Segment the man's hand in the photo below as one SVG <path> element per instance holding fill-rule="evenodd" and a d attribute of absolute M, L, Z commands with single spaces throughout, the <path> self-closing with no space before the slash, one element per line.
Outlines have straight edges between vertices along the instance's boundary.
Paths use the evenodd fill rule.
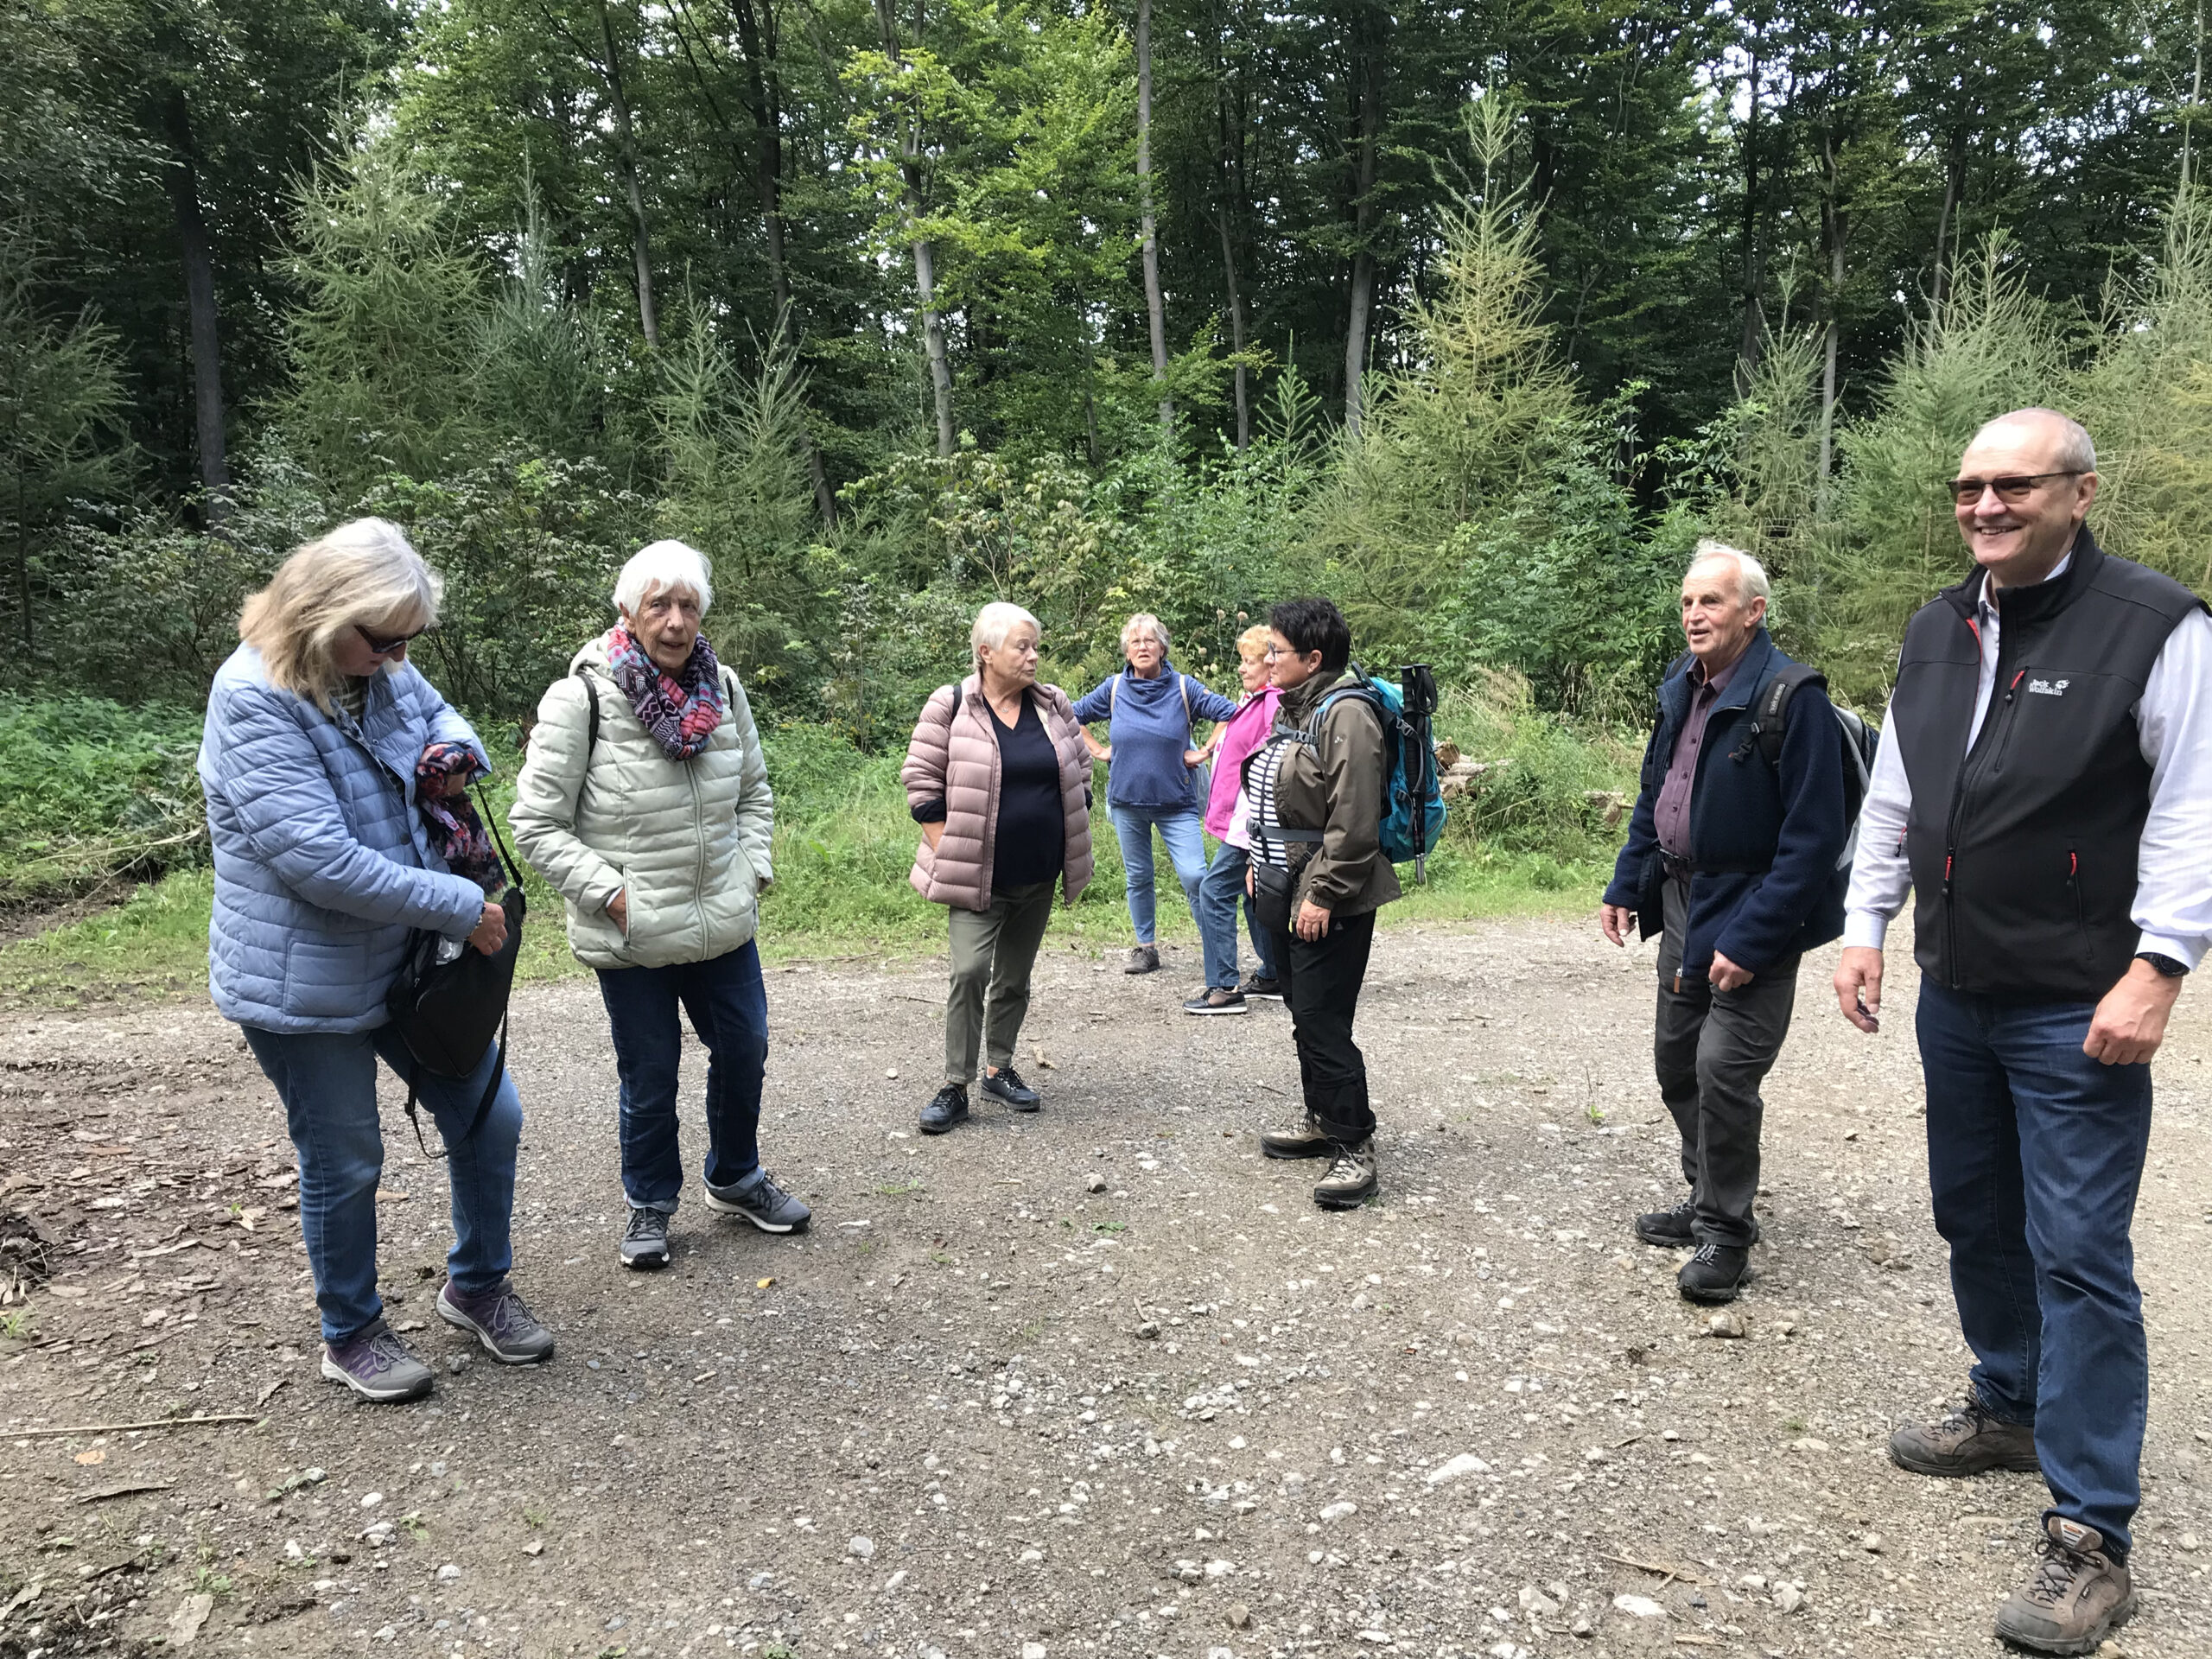
<path fill-rule="evenodd" d="M 606 908 L 610 918 L 626 936 L 627 929 L 626 888 L 617 892 L 607 902 Z"/>
<path fill-rule="evenodd" d="M 468 937 L 467 943 L 487 957 L 495 956 L 503 947 L 508 934 L 503 910 L 497 902 L 487 902 L 477 925 Z"/>
<path fill-rule="evenodd" d="M 2133 961 L 2127 972 L 2099 1003 L 2083 1045 L 2084 1053 L 2105 1065 L 2146 1064 L 2160 1046 L 2171 1011 L 2181 990 L 2183 978 L 2163 976 L 2147 962 Z"/>
<path fill-rule="evenodd" d="M 1315 904 L 1309 899 L 1302 903 L 1294 923 L 1294 931 L 1300 938 L 1311 942 L 1319 940 L 1325 935 L 1330 925 L 1332 913 L 1330 909 Z"/>
<path fill-rule="evenodd" d="M 1853 946 L 1844 948 L 1833 982 L 1841 1012 L 1859 1029 L 1870 1033 L 1878 1032 L 1884 968 L 1883 950 L 1872 947 Z"/>
<path fill-rule="evenodd" d="M 1637 912 L 1627 907 L 1606 904 L 1600 907 L 1600 922 L 1602 936 L 1610 943 L 1617 946 L 1624 946 L 1628 940 L 1627 937 L 1636 925 Z"/>
<path fill-rule="evenodd" d="M 1723 992 L 1732 991 L 1751 982 L 1756 976 L 1717 950 L 1713 954 L 1707 980 L 1714 990 Z"/>
<path fill-rule="evenodd" d="M 922 835 L 932 849 L 938 849 L 945 831 L 945 820 L 932 822 L 921 825 Z"/>

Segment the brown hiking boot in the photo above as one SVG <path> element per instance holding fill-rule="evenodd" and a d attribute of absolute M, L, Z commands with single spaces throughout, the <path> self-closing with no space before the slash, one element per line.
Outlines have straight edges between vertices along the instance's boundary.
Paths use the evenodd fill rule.
<path fill-rule="evenodd" d="M 1261 1148 L 1267 1157 L 1275 1159 L 1301 1159 L 1329 1156 L 1334 1154 L 1334 1144 L 1319 1129 L 1311 1111 L 1305 1114 L 1302 1127 L 1297 1129 L 1264 1132 L 1260 1136 Z"/>
<path fill-rule="evenodd" d="M 2041 1472 L 2032 1426 L 2005 1421 L 1988 1413 L 1972 1393 L 1960 1408 L 1932 1424 L 1903 1423 L 1893 1432 L 1889 1446 L 1893 1463 L 1909 1471 L 1931 1476 L 1967 1477 L 1999 1470 L 2023 1472 Z"/>
<path fill-rule="evenodd" d="M 2114 1630 L 2131 1618 L 2136 1605 L 2128 1569 L 2105 1554 L 2103 1538 L 2096 1529 L 2053 1515 L 2046 1520 L 2045 1536 L 2037 1546 L 2037 1561 L 2027 1581 L 2003 1603 L 1995 1619 L 1996 1634 L 2006 1641 L 2036 1653 L 2059 1656 L 2094 1654 Z"/>
<path fill-rule="evenodd" d="M 1380 1187 L 1371 1138 L 1351 1146 L 1338 1145 L 1328 1147 L 1334 1155 L 1334 1161 L 1313 1190 L 1314 1201 L 1322 1208 L 1340 1210 L 1356 1207 L 1375 1195 Z"/>

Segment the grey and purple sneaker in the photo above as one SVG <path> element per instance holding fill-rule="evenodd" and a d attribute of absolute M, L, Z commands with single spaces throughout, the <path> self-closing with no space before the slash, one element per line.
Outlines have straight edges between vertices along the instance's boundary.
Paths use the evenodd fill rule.
<path fill-rule="evenodd" d="M 396 1402 L 423 1397 L 431 1392 L 434 1374 L 409 1351 L 381 1316 L 340 1343 L 325 1343 L 320 1370 L 323 1377 L 341 1382 L 363 1399 L 378 1402 Z"/>
<path fill-rule="evenodd" d="M 553 1357 L 556 1341 L 551 1332 L 537 1321 L 507 1280 L 482 1293 L 461 1293 L 449 1279 L 437 1298 L 437 1314 L 448 1324 L 474 1333 L 486 1351 L 500 1363 L 518 1365 L 541 1363 Z"/>

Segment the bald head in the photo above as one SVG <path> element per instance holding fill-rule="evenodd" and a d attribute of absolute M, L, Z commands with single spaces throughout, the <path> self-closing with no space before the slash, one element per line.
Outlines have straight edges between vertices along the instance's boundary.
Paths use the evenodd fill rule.
<path fill-rule="evenodd" d="M 2010 448 L 2031 450 L 2044 457 L 2037 471 L 2094 472 L 2097 463 L 2094 442 L 2085 427 L 2063 413 L 2046 407 L 2031 406 L 1995 417 L 1980 428 L 1968 446 L 1969 452 L 1983 447 L 1986 439 Z"/>

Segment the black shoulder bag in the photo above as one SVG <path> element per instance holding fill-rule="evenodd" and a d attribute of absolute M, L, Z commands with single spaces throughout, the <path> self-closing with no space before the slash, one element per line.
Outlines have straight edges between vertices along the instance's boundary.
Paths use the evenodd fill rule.
<path fill-rule="evenodd" d="M 476 791 L 480 809 L 510 883 L 498 901 L 505 918 L 506 936 L 500 950 L 489 957 L 464 944 L 458 956 L 441 961 L 442 935 L 420 929 L 411 934 L 399 970 L 387 995 L 386 1012 L 411 1057 L 405 1109 L 426 1156 L 428 1153 L 417 1116 L 418 1082 L 423 1071 L 451 1081 L 471 1077 L 496 1037 L 499 1053 L 486 1089 L 461 1140 L 471 1138 L 489 1112 L 504 1075 L 508 1009 L 526 908 L 518 871 L 480 786 Z M 440 1155 L 450 1157 L 450 1143 Z"/>

